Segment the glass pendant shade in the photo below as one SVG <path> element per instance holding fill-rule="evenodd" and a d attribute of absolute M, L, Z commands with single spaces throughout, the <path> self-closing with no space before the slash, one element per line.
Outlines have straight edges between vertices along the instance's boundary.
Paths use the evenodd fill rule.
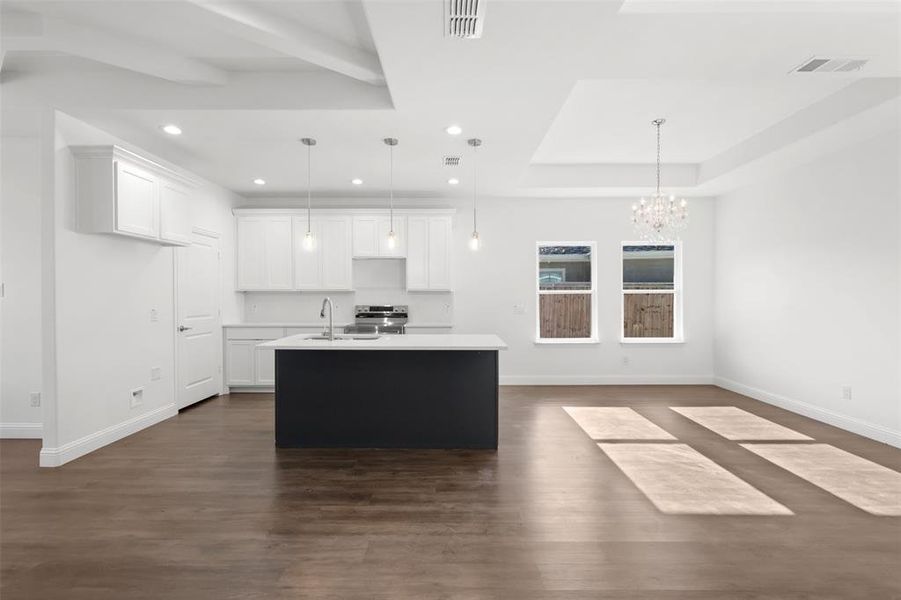
<path fill-rule="evenodd" d="M 474 230 L 469 241 L 469 245 L 470 249 L 474 251 L 479 250 L 481 244 L 478 232 Z"/>
<path fill-rule="evenodd" d="M 315 239 L 311 231 L 307 231 L 304 236 L 303 242 L 302 242 L 304 250 L 311 251 L 315 249 Z"/>
<path fill-rule="evenodd" d="M 390 249 L 395 249 L 397 246 L 397 234 L 392 230 L 388 232 L 387 243 L 387 247 Z"/>

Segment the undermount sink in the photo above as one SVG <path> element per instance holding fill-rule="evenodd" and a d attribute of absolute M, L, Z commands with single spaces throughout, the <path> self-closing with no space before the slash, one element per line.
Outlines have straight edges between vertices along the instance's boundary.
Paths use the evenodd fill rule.
<path fill-rule="evenodd" d="M 378 334 L 334 334 L 334 340 L 373 340 L 378 339 L 382 336 Z M 306 337 L 307 340 L 331 340 L 327 334 L 317 334 Z"/>

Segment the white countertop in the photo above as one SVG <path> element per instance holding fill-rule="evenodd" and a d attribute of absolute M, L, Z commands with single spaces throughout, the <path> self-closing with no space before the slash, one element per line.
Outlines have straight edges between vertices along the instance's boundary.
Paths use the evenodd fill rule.
<path fill-rule="evenodd" d="M 223 328 L 299 328 L 322 329 L 327 326 L 327 322 L 268 322 L 254 323 L 250 322 L 232 323 L 223 324 Z M 405 327 L 414 329 L 419 328 L 453 328 L 453 324 L 436 322 L 435 323 L 421 322 L 407 323 Z M 352 322 L 335 322 L 335 328 L 341 328 L 353 324 Z"/>
<path fill-rule="evenodd" d="M 318 350 L 504 350 L 508 347 L 497 335 L 489 334 L 428 334 L 406 335 L 385 335 L 377 339 L 369 340 L 315 340 L 307 339 L 310 334 L 299 334 L 259 344 L 259 346 L 277 349 Z"/>

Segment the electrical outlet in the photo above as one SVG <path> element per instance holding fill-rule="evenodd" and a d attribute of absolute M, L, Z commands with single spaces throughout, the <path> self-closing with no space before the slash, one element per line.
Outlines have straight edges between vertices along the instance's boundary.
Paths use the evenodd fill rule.
<path fill-rule="evenodd" d="M 256 304 L 252 304 L 251 307 L 251 313 L 256 313 L 258 309 L 258 305 Z"/>
<path fill-rule="evenodd" d="M 842 389 L 842 399 L 845 400 L 851 400 L 852 398 L 852 387 L 850 386 L 843 386 Z"/>
<path fill-rule="evenodd" d="M 153 322 L 158 322 L 159 320 L 159 314 L 157 309 L 151 309 L 150 314 L 150 321 Z"/>
<path fill-rule="evenodd" d="M 447 303 L 446 302 L 443 306 L 444 313 L 446 314 L 450 313 L 451 308 L 451 304 Z"/>
<path fill-rule="evenodd" d="M 30 407 L 41 407 L 41 392 L 33 392 L 29 394 L 30 400 Z"/>
<path fill-rule="evenodd" d="M 627 356 L 623 356 L 622 359 L 622 365 L 625 366 L 629 366 L 630 364 L 630 358 Z"/>
<path fill-rule="evenodd" d="M 521 315 L 525 314 L 525 306 L 522 304 L 514 304 L 512 308 L 512 311 L 514 315 Z"/>
<path fill-rule="evenodd" d="M 155 381 L 161 379 L 161 368 L 159 367 L 152 367 L 151 370 L 151 380 Z"/>
<path fill-rule="evenodd" d="M 135 408 L 143 404 L 143 396 L 144 388 L 137 388 L 131 391 L 130 408 Z"/>

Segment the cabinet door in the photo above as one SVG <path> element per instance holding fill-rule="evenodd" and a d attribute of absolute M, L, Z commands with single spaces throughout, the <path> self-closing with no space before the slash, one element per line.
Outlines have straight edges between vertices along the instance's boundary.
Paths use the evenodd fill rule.
<path fill-rule="evenodd" d="M 158 182 L 155 176 L 124 161 L 116 161 L 116 231 L 151 238 L 159 238 L 159 199 Z"/>
<path fill-rule="evenodd" d="M 429 222 L 429 231 L 428 240 L 429 248 L 428 259 L 429 289 L 436 290 L 451 290 L 451 222 L 449 218 L 443 217 L 430 217 Z"/>
<path fill-rule="evenodd" d="M 293 288 L 292 223 L 291 216 L 265 218 L 265 254 L 267 285 L 266 289 L 277 290 L 289 290 Z"/>
<path fill-rule="evenodd" d="M 187 188 L 168 180 L 161 180 L 160 185 L 160 238 L 164 241 L 187 246 L 191 241 L 192 224 L 190 199 Z"/>
<path fill-rule="evenodd" d="M 254 349 L 257 342 L 253 340 L 229 340 L 226 345 L 226 357 L 227 385 L 232 386 L 245 386 L 254 385 Z"/>
<path fill-rule="evenodd" d="M 318 219 L 313 219 L 309 226 L 313 235 L 314 243 L 312 250 L 305 248 L 303 244 L 308 227 L 307 217 L 294 217 L 294 242 L 293 246 L 295 287 L 301 290 L 314 290 L 322 288 L 322 271 L 321 264 L 322 238 Z"/>
<path fill-rule="evenodd" d="M 390 217 L 379 217 L 378 222 L 378 234 L 379 256 L 384 257 L 406 257 L 407 236 L 406 217 L 400 216 L 395 216 L 393 226 L 397 239 L 397 243 L 394 249 L 388 247 L 388 237 L 391 227 Z"/>
<path fill-rule="evenodd" d="M 321 243 L 320 257 L 321 261 L 321 281 L 323 289 L 330 290 L 352 290 L 352 261 L 351 222 L 348 217 L 338 216 L 320 217 L 318 229 L 320 233 Z"/>
<path fill-rule="evenodd" d="M 407 239 L 406 250 L 407 254 L 406 265 L 406 286 L 408 290 L 425 290 L 429 288 L 429 217 L 409 216 L 407 220 Z"/>
<path fill-rule="evenodd" d="M 379 233 L 378 222 L 378 217 L 372 216 L 359 216 L 353 218 L 353 257 L 377 257 L 379 253 L 379 242 L 378 237 Z"/>
<path fill-rule="evenodd" d="M 273 348 L 255 347 L 255 374 L 254 383 L 258 385 L 275 385 L 275 351 Z M 253 343 L 259 343 L 258 340 Z"/>
<path fill-rule="evenodd" d="M 260 290 L 267 289 L 265 228 L 264 217 L 237 217 L 237 286 L 239 290 Z"/>

